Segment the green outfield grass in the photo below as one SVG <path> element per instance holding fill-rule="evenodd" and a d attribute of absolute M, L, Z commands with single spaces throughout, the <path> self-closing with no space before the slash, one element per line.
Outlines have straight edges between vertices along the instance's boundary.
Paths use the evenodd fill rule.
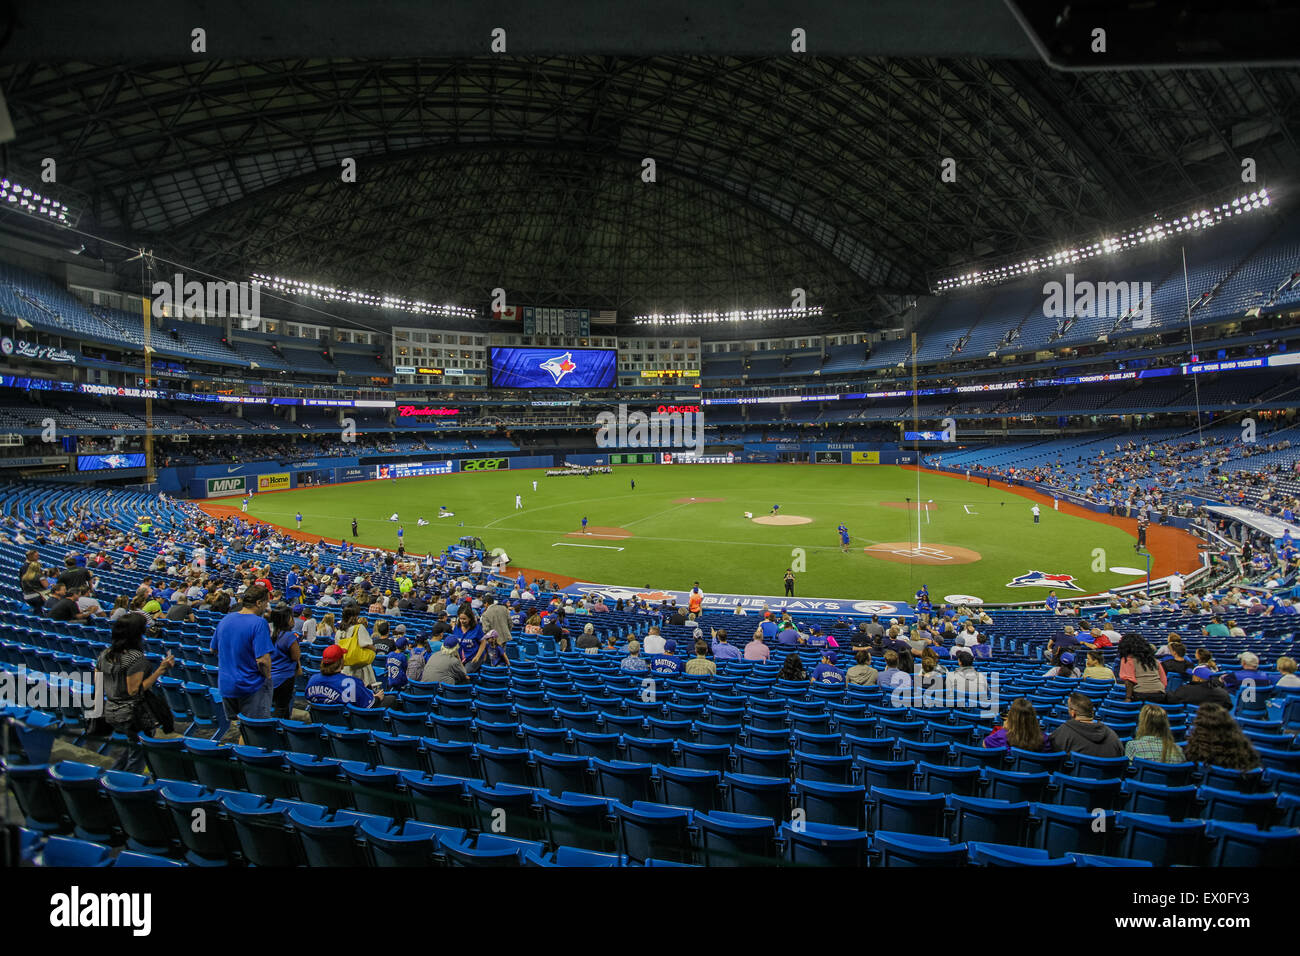
<path fill-rule="evenodd" d="M 294 513 L 302 510 L 304 533 L 350 539 L 350 520 L 359 520 L 358 543 L 396 548 L 396 525 L 386 519 L 398 512 L 409 552 L 439 551 L 465 533 L 481 537 L 488 548 L 504 547 L 515 565 L 607 584 L 687 590 L 697 579 L 706 591 L 781 595 L 784 570 L 798 560 L 792 549 L 803 549 L 804 570 L 797 574 L 797 596 L 906 600 L 925 582 L 936 602 L 949 594 L 971 594 L 991 603 L 1042 599 L 1047 588 L 1007 588 L 1008 581 L 1029 571 L 1072 574 L 1085 593 L 1099 592 L 1132 579 L 1105 569 L 1094 572 L 1094 549 L 1105 549 L 1109 565 L 1145 566 L 1133 552 L 1133 538 L 1118 528 L 1043 508 L 1041 523 L 1034 525 L 1028 499 L 958 478 L 921 474 L 920 499 L 934 499 L 933 511 L 919 523 L 922 544 L 961 546 L 979 552 L 981 559 L 972 564 L 924 566 L 884 561 L 863 550 L 887 542 L 917 542 L 917 512 L 880 504 L 918 498 L 916 472 L 892 466 L 687 465 L 616 467 L 612 476 L 546 478 L 543 470 L 454 475 L 336 485 L 255 496 L 250 514 L 292 529 Z M 811 524 L 764 527 L 742 516 L 745 511 L 764 516 L 778 503 L 782 514 L 809 517 Z M 572 537 L 585 514 L 593 527 L 623 528 L 633 536 L 624 540 Z M 850 553 L 841 552 L 836 526 L 844 522 L 854 541 Z M 439 504 L 455 512 L 453 519 L 437 519 Z M 724 498 L 683 504 L 677 498 Z M 514 508 L 515 494 L 523 495 L 523 510 Z M 417 528 L 418 516 L 431 523 Z"/>

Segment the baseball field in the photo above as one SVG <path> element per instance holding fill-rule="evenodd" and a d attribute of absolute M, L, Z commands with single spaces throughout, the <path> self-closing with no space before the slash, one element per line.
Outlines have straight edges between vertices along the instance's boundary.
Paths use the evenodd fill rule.
<path fill-rule="evenodd" d="M 1146 554 L 1135 553 L 1135 521 L 1096 515 L 1022 491 L 926 472 L 915 469 L 891 466 L 737 465 L 620 466 L 609 475 L 547 477 L 542 469 L 357 482 L 256 495 L 249 514 L 291 530 L 301 510 L 303 535 L 395 549 L 399 526 L 408 552 L 439 551 L 465 534 L 480 537 L 488 549 L 505 548 L 514 567 L 531 569 L 551 577 L 634 587 L 687 590 L 696 580 L 711 593 L 782 594 L 785 569 L 795 570 L 797 596 L 907 601 L 923 583 L 936 602 L 950 595 L 970 595 L 990 603 L 1041 600 L 1053 586 L 1061 597 L 1096 593 L 1145 578 Z M 1153 576 L 1193 566 L 1178 531 L 1152 527 Z M 837 527 L 847 527 L 850 543 L 842 547 Z M 453 514 L 439 518 L 440 505 Z"/>

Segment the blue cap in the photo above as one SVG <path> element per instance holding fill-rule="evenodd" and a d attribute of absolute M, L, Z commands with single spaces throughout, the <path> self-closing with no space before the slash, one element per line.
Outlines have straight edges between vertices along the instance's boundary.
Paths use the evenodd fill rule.
<path fill-rule="evenodd" d="M 666 640 L 664 645 L 665 651 L 670 653 L 676 650 L 677 645 L 675 640 L 668 639 L 670 640 Z"/>
<path fill-rule="evenodd" d="M 456 636 L 449 636 L 443 640 L 443 648 L 454 648 L 458 646 L 459 640 Z"/>
<path fill-rule="evenodd" d="M 1062 663 L 1067 664 L 1073 664 L 1075 659 L 1073 654 L 1069 653 L 1062 654 L 1060 659 Z"/>
<path fill-rule="evenodd" d="M 396 649 L 401 650 L 405 648 L 408 644 L 407 638 L 403 637 L 399 637 L 394 641 L 394 645 Z"/>

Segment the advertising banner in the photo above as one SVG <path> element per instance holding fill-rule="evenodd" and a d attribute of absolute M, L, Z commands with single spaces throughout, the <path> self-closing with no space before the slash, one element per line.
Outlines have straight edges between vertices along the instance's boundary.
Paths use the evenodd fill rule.
<path fill-rule="evenodd" d="M 479 472 L 508 470 L 510 466 L 510 460 L 506 458 L 482 458 L 478 459 L 461 459 L 460 464 L 460 472 Z"/>
<path fill-rule="evenodd" d="M 287 489 L 291 487 L 291 479 L 289 473 L 275 473 L 271 474 L 263 474 L 257 476 L 258 492 L 281 490 Z"/>
<path fill-rule="evenodd" d="M 819 451 L 814 453 L 814 462 L 820 464 L 843 464 L 842 452 L 828 451 Z"/>
<path fill-rule="evenodd" d="M 227 496 L 245 495 L 247 491 L 246 483 L 247 479 L 242 477 L 210 478 L 206 480 L 207 497 L 211 498 Z"/>
<path fill-rule="evenodd" d="M 855 451 L 850 453 L 850 464 L 861 464 L 876 465 L 880 464 L 880 453 L 877 451 Z"/>

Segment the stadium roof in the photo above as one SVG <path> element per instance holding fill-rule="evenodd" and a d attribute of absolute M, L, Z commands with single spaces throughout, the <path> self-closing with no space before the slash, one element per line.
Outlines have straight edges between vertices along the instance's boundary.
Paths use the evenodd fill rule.
<path fill-rule="evenodd" d="M 126 39 L 125 64 L 62 60 L 38 44 L 22 48 L 50 59 L 24 60 L 8 45 L 0 78 L 17 137 L 7 146 L 8 174 L 34 174 L 47 156 L 58 160 L 58 186 L 86 197 L 80 228 L 128 248 L 86 240 L 89 255 L 120 263 L 137 247 L 229 279 L 260 272 L 485 309 L 496 286 L 514 303 L 665 312 L 781 306 L 797 286 L 832 316 L 826 327 L 859 328 L 888 321 L 908 297 L 926 292 L 926 275 L 994 253 L 1011 254 L 1075 240 L 1145 212 L 1195 201 L 1240 183 L 1241 159 L 1255 159 L 1260 183 L 1277 191 L 1300 172 L 1300 73 L 1274 67 L 1060 72 L 1039 61 L 1001 4 L 966 4 L 974 57 L 922 56 L 928 37 L 913 38 L 906 57 L 640 55 L 264 58 L 246 31 L 239 58 L 225 58 L 213 29 L 210 57 L 143 61 Z M 402 49 L 400 17 L 364 35 L 366 47 Z M 956 159 L 956 182 L 940 182 L 940 162 Z M 345 158 L 356 160 L 357 183 L 341 181 Z M 641 179 L 646 157 L 656 160 L 656 183 Z M 1001 13 L 976 30 L 973 9 Z M 87 45 L 72 37 L 65 49 L 79 54 Z"/>

